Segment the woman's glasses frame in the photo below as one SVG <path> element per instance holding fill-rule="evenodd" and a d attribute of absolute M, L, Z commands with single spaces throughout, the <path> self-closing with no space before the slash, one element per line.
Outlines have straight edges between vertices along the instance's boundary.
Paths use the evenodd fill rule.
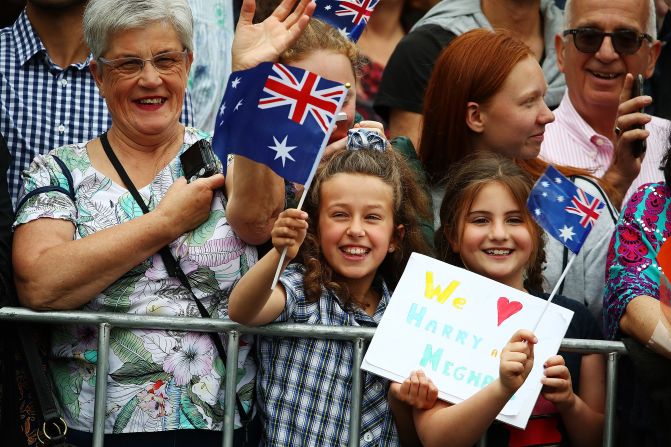
<path fill-rule="evenodd" d="M 622 29 L 611 32 L 605 32 L 596 28 L 584 27 L 582 28 L 568 29 L 563 32 L 563 36 L 572 35 L 575 47 L 581 52 L 589 54 L 596 53 L 601 47 L 606 36 L 610 37 L 613 47 L 618 54 L 623 55 L 630 55 L 636 53 L 641 47 L 643 40 L 648 40 L 651 44 L 653 41 L 653 37 L 646 33 L 640 33 L 635 30 L 629 29 Z"/>
<path fill-rule="evenodd" d="M 180 65 L 186 58 L 188 54 L 188 48 L 181 51 L 171 51 L 158 54 L 148 59 L 144 59 L 137 57 L 125 57 L 114 59 L 107 59 L 103 57 L 96 58 L 100 63 L 107 66 L 112 70 L 116 71 L 125 76 L 137 76 L 143 71 L 146 62 L 150 62 L 157 72 L 164 74 L 172 73 L 176 67 Z"/>

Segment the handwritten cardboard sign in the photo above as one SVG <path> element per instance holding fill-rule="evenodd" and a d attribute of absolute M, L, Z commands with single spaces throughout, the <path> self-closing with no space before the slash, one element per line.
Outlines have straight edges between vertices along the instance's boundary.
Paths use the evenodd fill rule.
<path fill-rule="evenodd" d="M 413 370 L 422 369 L 438 387 L 440 399 L 457 404 L 471 396 L 498 377 L 499 357 L 502 349 L 515 331 L 522 328 L 532 328 L 543 311 L 546 301 L 463 269 L 458 268 L 420 254 L 413 253 L 378 328 L 362 363 L 362 369 L 398 382 L 405 380 Z M 557 352 L 573 315 L 572 311 L 551 303 L 536 332 L 539 341 L 535 348 L 535 360 L 533 368 L 525 383 L 502 410 L 497 419 L 519 428 L 525 428 L 531 412 L 540 392 L 544 361 Z"/>

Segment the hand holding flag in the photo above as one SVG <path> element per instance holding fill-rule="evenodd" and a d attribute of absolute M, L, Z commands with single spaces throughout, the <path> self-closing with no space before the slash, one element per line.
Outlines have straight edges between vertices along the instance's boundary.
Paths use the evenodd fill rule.
<path fill-rule="evenodd" d="M 342 84 L 322 78 L 314 73 L 282 64 L 265 62 L 252 69 L 234 72 L 230 76 L 228 85 L 222 101 L 212 142 L 213 150 L 221 159 L 226 170 L 228 154 L 238 154 L 265 165 L 287 180 L 302 184 L 308 189 L 335 123 L 335 118 L 342 106 L 348 89 Z M 271 289 L 276 285 L 286 253 L 286 247 L 282 253 Z M 302 194 L 297 209 L 301 208 L 306 194 Z"/>
<path fill-rule="evenodd" d="M 539 178 L 530 192 L 527 202 L 527 206 L 534 218 L 543 229 L 569 249 L 572 253 L 566 266 L 549 297 L 546 306 L 533 330 L 535 330 L 571 266 L 588 235 L 598 219 L 605 204 L 583 191 L 551 165 L 549 165 L 543 175 Z"/>

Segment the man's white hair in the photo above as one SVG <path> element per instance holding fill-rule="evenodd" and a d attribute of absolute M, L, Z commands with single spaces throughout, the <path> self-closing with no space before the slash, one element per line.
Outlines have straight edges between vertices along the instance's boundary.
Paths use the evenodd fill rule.
<path fill-rule="evenodd" d="M 646 26 L 644 32 L 652 36 L 653 40 L 657 39 L 656 7 L 654 0 L 648 0 L 649 7 L 648 8 L 648 14 Z M 572 4 L 575 2 L 572 0 L 567 0 L 565 4 L 564 11 L 564 30 L 573 28 L 572 21 L 573 17 Z M 579 2 L 584 0 L 575 0 Z"/>

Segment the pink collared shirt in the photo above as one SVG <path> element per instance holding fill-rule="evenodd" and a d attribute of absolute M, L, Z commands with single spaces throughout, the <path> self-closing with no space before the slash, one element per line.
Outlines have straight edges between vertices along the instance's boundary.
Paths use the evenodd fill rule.
<path fill-rule="evenodd" d="M 539 156 L 547 162 L 582 168 L 592 171 L 595 176 L 601 177 L 610 165 L 613 156 L 614 146 L 610 139 L 596 132 L 578 113 L 571 102 L 567 89 L 559 106 L 554 110 L 555 121 L 546 126 L 544 139 Z M 669 121 L 653 116 L 651 122 L 646 125 L 646 129 L 650 132 L 647 142 L 647 152 L 642 164 L 640 173 L 628 190 L 623 201 L 623 208 L 631 195 L 640 185 L 664 180 L 660 166 L 669 144 L 669 133 L 671 126 Z"/>

